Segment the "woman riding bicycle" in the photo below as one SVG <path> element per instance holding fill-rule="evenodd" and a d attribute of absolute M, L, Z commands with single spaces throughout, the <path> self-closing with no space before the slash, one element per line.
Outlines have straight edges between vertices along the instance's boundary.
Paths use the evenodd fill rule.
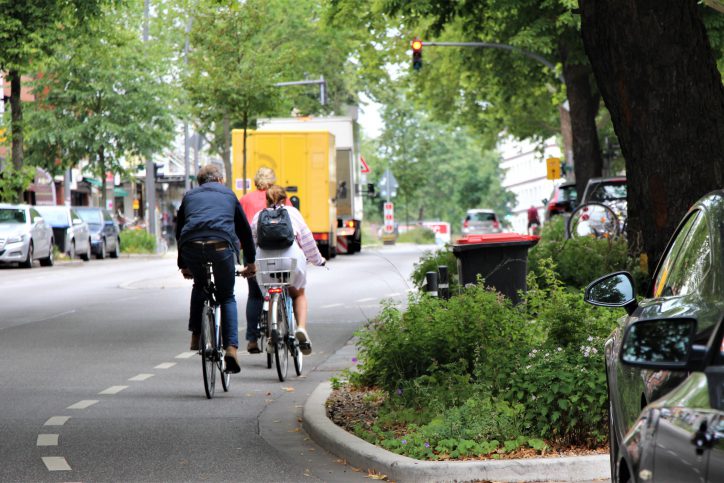
<path fill-rule="evenodd" d="M 292 206 L 285 206 L 286 193 L 283 187 L 274 184 L 266 191 L 267 209 L 274 209 L 282 207 L 287 211 L 291 220 L 296 243 L 292 243 L 288 248 L 273 250 L 257 247 L 257 258 L 272 258 L 291 257 L 297 260 L 296 267 L 290 282 L 289 292 L 293 300 L 293 309 L 297 324 L 295 336 L 299 342 L 302 353 L 308 356 L 311 352 L 311 341 L 306 330 L 307 314 L 307 301 L 305 293 L 306 279 L 306 262 L 322 267 L 326 261 L 319 251 L 312 234 L 299 210 Z M 257 228 L 261 211 L 254 216 L 251 224 L 252 232 L 256 244 L 258 245 Z"/>

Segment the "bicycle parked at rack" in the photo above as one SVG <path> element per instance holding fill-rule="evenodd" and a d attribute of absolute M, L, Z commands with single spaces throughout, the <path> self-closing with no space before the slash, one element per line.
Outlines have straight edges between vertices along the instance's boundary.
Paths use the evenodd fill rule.
<path fill-rule="evenodd" d="M 218 370 L 224 392 L 228 392 L 230 387 L 230 374 L 227 370 L 223 355 L 223 347 L 221 331 L 221 309 L 217 299 L 217 294 L 214 279 L 212 263 L 207 261 L 205 265 L 206 273 L 206 281 L 203 288 L 205 299 L 202 311 L 199 353 L 202 359 L 202 368 L 205 392 L 208 399 L 213 398 L 215 391 L 216 371 Z M 236 276 L 242 276 L 242 267 L 236 266 Z"/>
<path fill-rule="evenodd" d="M 303 361 L 303 356 L 299 342 L 295 337 L 296 327 L 296 321 L 293 310 L 292 298 L 288 291 L 288 286 L 296 266 L 296 260 L 292 258 L 268 258 L 255 260 L 257 270 L 256 274 L 258 282 L 264 293 L 264 304 L 262 314 L 259 321 L 259 328 L 260 336 L 257 343 L 267 352 L 267 369 L 272 367 L 272 357 L 276 364 L 278 379 L 282 382 L 287 378 L 289 358 L 293 360 L 295 371 L 298 377 L 302 373 Z"/>
<path fill-rule="evenodd" d="M 589 202 L 579 206 L 571 213 L 566 223 L 566 236 L 569 238 L 586 237 L 612 239 L 620 236 L 626 237 L 626 213 L 618 206 L 597 202 Z"/>

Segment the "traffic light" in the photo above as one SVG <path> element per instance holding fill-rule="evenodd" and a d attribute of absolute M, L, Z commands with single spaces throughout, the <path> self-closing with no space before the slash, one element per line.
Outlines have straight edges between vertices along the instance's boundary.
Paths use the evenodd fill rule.
<path fill-rule="evenodd" d="M 411 43 L 412 49 L 412 66 L 414 70 L 419 71 L 422 67 L 422 52 L 423 42 L 419 38 L 415 38 Z"/>

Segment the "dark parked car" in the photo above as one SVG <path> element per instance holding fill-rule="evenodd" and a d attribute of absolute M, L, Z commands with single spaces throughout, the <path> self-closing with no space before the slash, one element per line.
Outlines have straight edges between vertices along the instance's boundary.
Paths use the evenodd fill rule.
<path fill-rule="evenodd" d="M 610 450 L 613 481 L 690 482 L 724 482 L 724 240 L 724 189 L 703 197 L 686 214 L 669 243 L 653 276 L 651 293 L 640 301 L 636 301 L 631 275 L 625 272 L 610 274 L 592 283 L 586 290 L 585 300 L 596 305 L 625 308 L 628 314 L 606 342 L 605 353 L 610 409 Z"/>
<path fill-rule="evenodd" d="M 78 254 L 82 260 L 89 261 L 91 256 L 91 246 L 89 230 L 87 224 L 78 214 L 74 209 L 66 206 L 35 206 L 47 223 L 51 225 L 53 229 L 54 241 L 62 252 L 68 254 L 70 258 L 75 258 Z"/>
<path fill-rule="evenodd" d="M 119 258 L 121 248 L 120 235 L 120 229 L 117 223 L 108 211 L 97 207 L 74 207 L 75 210 L 88 225 L 90 233 L 92 253 L 99 259 L 104 259 L 108 254 L 112 258 Z"/>
<path fill-rule="evenodd" d="M 545 210 L 545 220 L 550 220 L 553 216 L 572 212 L 577 204 L 577 197 L 576 184 L 573 182 L 566 182 L 554 187 L 554 188 L 549 199 L 544 200 Z"/>

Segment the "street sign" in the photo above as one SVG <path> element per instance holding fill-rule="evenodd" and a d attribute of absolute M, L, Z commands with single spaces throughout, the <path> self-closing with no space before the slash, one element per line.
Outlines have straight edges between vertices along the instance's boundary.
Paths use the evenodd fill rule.
<path fill-rule="evenodd" d="M 384 205 L 383 216 L 384 214 L 384 233 L 394 233 L 394 206 L 392 202 L 385 202 Z"/>
<path fill-rule="evenodd" d="M 558 180 L 561 176 L 561 162 L 560 158 L 555 157 L 551 157 L 546 159 L 547 167 L 547 179 L 554 180 Z"/>
<path fill-rule="evenodd" d="M 423 221 L 422 225 L 432 230 L 435 234 L 435 240 L 436 244 L 441 245 L 451 242 L 451 228 L 450 223 L 442 221 Z"/>
<path fill-rule="evenodd" d="M 360 156 L 361 171 L 359 171 L 363 174 L 365 174 L 370 173 L 370 169 L 363 156 Z"/>
<path fill-rule="evenodd" d="M 399 186 L 399 185 L 396 179 L 389 168 L 388 168 L 380 179 L 378 185 L 381 197 L 388 200 L 396 196 L 396 192 Z"/>

